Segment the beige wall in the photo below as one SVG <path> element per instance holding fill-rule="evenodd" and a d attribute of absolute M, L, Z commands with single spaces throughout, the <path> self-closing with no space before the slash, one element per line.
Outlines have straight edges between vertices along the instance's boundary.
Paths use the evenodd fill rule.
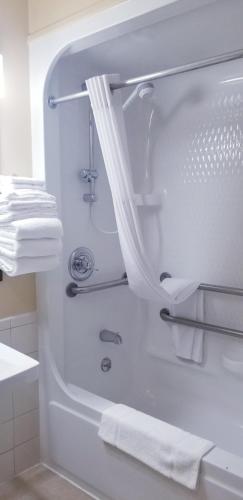
<path fill-rule="evenodd" d="M 124 0 L 29 0 L 29 33 L 32 34 L 44 29 L 51 29 L 55 24 L 66 21 L 77 15 L 87 15 L 115 4 L 119 3 Z"/>
<path fill-rule="evenodd" d="M 7 174 L 15 173 L 21 175 L 31 175 L 31 146 L 30 123 L 29 89 L 28 76 L 28 51 L 27 44 L 28 22 L 28 4 L 27 0 L 0 0 L 0 51 L 3 55 L 5 87 L 5 98 L 0 101 L 1 135 L 1 161 L 0 163 L 1 173 Z"/>
<path fill-rule="evenodd" d="M 34 34 L 46 29 L 52 29 L 59 23 L 68 21 L 77 15 L 88 15 L 115 4 L 119 3 L 124 0 L 0 0 L 0 51 L 4 59 L 4 72 L 6 93 L 5 98 L 0 101 L 0 172 L 4 174 L 31 175 L 31 145 L 28 64 L 28 58 L 27 37 L 28 33 Z M 34 276 L 29 275 L 12 279 L 4 276 L 4 280 L 0 284 L 0 318 L 11 315 L 34 310 L 35 306 L 35 289 Z"/>
<path fill-rule="evenodd" d="M 36 307 L 35 290 L 35 281 L 33 275 L 29 275 L 12 278 L 9 278 L 4 275 L 3 281 L 0 284 L 0 318 L 23 313 L 28 312 L 35 311 Z"/>
<path fill-rule="evenodd" d="M 1 123 L 0 134 L 1 141 L 0 158 L 0 172 L 6 174 L 31 175 L 31 146 L 29 92 L 28 77 L 28 55 L 27 44 L 28 22 L 28 5 L 27 0 L 0 0 L 0 51 L 3 55 L 5 87 L 5 98 L 0 101 L 0 119 Z M 0 283 L 0 317 L 35 310 L 35 294 L 34 277 L 29 275 L 24 277 L 12 278 L 4 277 L 4 281 Z"/>

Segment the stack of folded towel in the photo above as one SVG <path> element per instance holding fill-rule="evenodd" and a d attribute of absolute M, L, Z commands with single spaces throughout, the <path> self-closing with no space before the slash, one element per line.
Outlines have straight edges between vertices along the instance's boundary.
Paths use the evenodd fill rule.
<path fill-rule="evenodd" d="M 57 216 L 56 200 L 54 196 L 46 193 L 44 181 L 27 178 L 0 176 L 0 268 L 10 276 L 15 276 L 28 273 L 46 271 L 52 269 L 57 266 L 59 262 L 59 258 L 62 248 L 62 225 Z"/>

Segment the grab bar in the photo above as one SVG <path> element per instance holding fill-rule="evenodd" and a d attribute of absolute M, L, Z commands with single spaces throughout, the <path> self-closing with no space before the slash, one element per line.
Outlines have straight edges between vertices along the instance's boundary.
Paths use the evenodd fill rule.
<path fill-rule="evenodd" d="M 243 337 L 243 331 L 224 327 L 220 326 L 193 320 L 181 317 L 176 317 L 171 315 L 168 309 L 163 308 L 160 312 L 160 316 L 163 321 L 191 327 L 202 330 L 207 330 L 225 335 L 231 336 L 237 338 Z"/>
<path fill-rule="evenodd" d="M 234 287 L 224 286 L 214 285 L 205 283 L 201 283 L 198 288 L 199 290 L 203 290 L 212 292 L 216 292 L 224 294 L 234 295 L 239 296 L 243 296 L 243 289 Z"/>
<path fill-rule="evenodd" d="M 68 297 L 75 297 L 76 295 L 89 293 L 103 290 L 116 287 L 123 285 L 128 285 L 128 281 L 126 273 L 125 272 L 121 279 L 98 283 L 92 285 L 84 286 L 79 286 L 75 283 L 73 282 L 68 285 L 66 289 L 66 293 Z"/>
<path fill-rule="evenodd" d="M 75 282 L 71 282 L 66 288 L 66 293 L 68 297 L 75 297 L 76 295 L 89 293 L 103 290 L 123 285 L 128 285 L 127 273 L 124 273 L 121 279 L 104 282 L 98 283 L 92 285 L 84 286 L 78 286 Z M 198 288 L 199 290 L 203 290 L 211 292 L 216 292 L 230 295 L 243 296 L 243 289 L 234 287 L 216 285 L 204 283 L 201 283 Z M 160 279 L 161 283 L 165 278 L 171 278 L 170 274 L 166 272 L 161 274 Z"/>
<path fill-rule="evenodd" d="M 210 292 L 214 292 L 231 295 L 242 296 L 243 296 L 243 289 L 235 287 L 225 286 L 216 285 L 205 283 L 201 283 L 198 288 L 200 290 L 208 291 Z M 165 272 L 161 274 L 160 279 L 161 283 L 164 279 L 168 278 L 172 277 L 170 273 Z"/>

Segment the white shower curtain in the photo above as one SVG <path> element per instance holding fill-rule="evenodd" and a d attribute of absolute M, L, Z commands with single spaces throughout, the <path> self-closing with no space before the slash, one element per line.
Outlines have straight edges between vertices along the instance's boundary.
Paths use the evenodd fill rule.
<path fill-rule="evenodd" d="M 134 194 L 132 182 L 131 167 L 129 155 L 122 103 L 120 90 L 111 91 L 110 84 L 120 81 L 120 75 L 103 75 L 91 78 L 86 81 L 103 156 L 112 195 L 120 243 L 130 287 L 136 295 L 147 300 L 161 302 L 162 298 L 169 303 L 179 303 L 187 299 L 198 287 L 199 283 L 186 280 L 180 280 L 166 279 L 161 285 L 159 277 L 155 273 L 150 259 L 145 250 L 138 212 L 134 200 Z"/>

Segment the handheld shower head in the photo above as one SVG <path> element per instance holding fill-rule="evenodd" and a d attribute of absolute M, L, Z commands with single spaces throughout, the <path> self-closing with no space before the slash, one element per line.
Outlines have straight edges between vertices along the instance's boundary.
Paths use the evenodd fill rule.
<path fill-rule="evenodd" d="M 154 90 L 154 85 L 150 82 L 145 82 L 147 83 L 142 83 L 136 86 L 136 87 L 129 96 L 123 105 L 123 110 L 125 111 L 136 98 L 138 97 L 142 99 L 147 98 L 153 94 Z"/>

